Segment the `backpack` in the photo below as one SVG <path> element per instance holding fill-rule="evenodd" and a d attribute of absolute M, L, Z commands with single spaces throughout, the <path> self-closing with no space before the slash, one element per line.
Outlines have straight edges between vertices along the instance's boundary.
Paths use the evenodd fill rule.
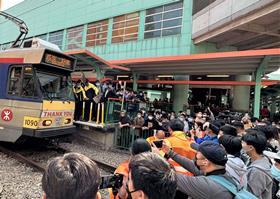
<path fill-rule="evenodd" d="M 257 197 L 248 191 L 244 188 L 238 190 L 236 186 L 225 178 L 221 176 L 215 175 L 210 175 L 212 176 L 207 176 L 217 183 L 221 185 L 233 194 L 235 199 L 257 199 Z"/>
<path fill-rule="evenodd" d="M 280 196 L 277 196 L 277 195 L 279 191 L 279 182 L 275 179 L 269 174 L 264 170 L 261 168 L 255 165 L 253 166 L 252 167 L 257 169 L 261 171 L 267 175 L 270 179 L 272 179 L 273 186 L 272 189 L 272 199 L 275 199 L 280 198 Z"/>

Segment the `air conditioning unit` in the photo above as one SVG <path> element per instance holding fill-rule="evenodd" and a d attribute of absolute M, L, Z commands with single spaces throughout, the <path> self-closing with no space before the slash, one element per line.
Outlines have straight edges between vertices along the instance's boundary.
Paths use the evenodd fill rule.
<path fill-rule="evenodd" d="M 38 38 L 34 38 L 24 41 L 23 46 L 23 48 L 44 48 L 54 50 L 60 52 L 62 52 L 60 48 L 56 45 L 51 43 Z"/>

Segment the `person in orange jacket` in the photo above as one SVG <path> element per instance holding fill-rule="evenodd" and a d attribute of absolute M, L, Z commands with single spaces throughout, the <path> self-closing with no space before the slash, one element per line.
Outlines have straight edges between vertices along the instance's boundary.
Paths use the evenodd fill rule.
<path fill-rule="evenodd" d="M 118 190 L 118 192 L 116 196 L 114 196 L 112 189 L 109 189 L 109 191 L 110 199 L 127 199 L 126 184 L 128 179 L 129 169 L 128 164 L 129 166 L 129 160 L 125 160 L 118 166 L 114 173 L 123 175 L 123 183 L 122 187 Z M 140 138 L 135 140 L 131 148 L 131 157 L 144 152 L 150 152 L 152 151 L 151 146 L 145 139 L 142 139 Z"/>
<path fill-rule="evenodd" d="M 184 127 L 184 123 L 180 120 L 179 119 L 175 119 L 170 121 L 169 129 L 170 137 L 166 138 L 166 140 L 170 143 L 172 150 L 183 156 L 188 157 L 186 158 L 192 159 L 195 157 L 196 151 L 192 149 L 190 145 L 193 141 L 189 138 L 188 139 L 183 131 Z"/>

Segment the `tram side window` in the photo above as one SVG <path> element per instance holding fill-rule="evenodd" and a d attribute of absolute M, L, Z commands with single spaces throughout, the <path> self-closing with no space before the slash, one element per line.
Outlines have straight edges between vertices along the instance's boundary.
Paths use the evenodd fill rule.
<path fill-rule="evenodd" d="M 10 76 L 9 87 L 8 94 L 11 95 L 18 96 L 20 95 L 21 87 L 21 81 L 22 67 L 13 67 L 10 71 Z"/>
<path fill-rule="evenodd" d="M 33 97 L 38 96 L 35 88 L 34 80 L 33 75 L 33 71 L 32 67 L 25 67 L 24 69 L 24 73 L 22 87 L 21 96 L 26 97 Z"/>

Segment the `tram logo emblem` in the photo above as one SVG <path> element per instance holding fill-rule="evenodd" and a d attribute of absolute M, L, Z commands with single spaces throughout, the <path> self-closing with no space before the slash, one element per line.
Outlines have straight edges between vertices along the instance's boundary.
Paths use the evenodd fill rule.
<path fill-rule="evenodd" d="M 13 114 L 11 110 L 9 109 L 4 109 L 1 113 L 1 117 L 3 121 L 11 121 L 13 117 Z"/>

